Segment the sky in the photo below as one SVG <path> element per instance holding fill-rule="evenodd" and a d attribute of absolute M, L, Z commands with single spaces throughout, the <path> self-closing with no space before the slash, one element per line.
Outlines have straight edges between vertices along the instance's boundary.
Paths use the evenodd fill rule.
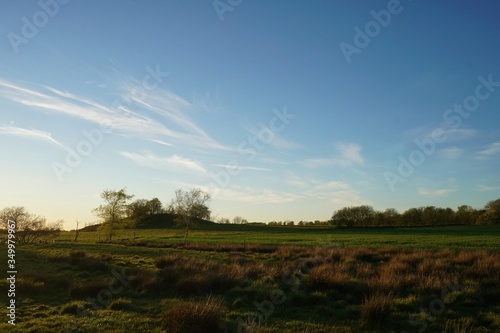
<path fill-rule="evenodd" d="M 76 220 L 91 224 L 97 219 L 91 210 L 103 203 L 100 196 L 103 190 L 125 188 L 135 199 L 156 197 L 167 205 L 177 188 L 200 188 L 212 194 L 210 205 L 214 219 L 241 216 L 252 222 L 328 220 L 340 207 L 370 205 L 379 211 L 393 206 L 401 212 L 412 207 L 431 206 L 456 208 L 464 203 L 480 209 L 489 201 L 500 197 L 500 43 L 499 3 L 495 1 L 318 1 L 279 0 L 275 1 L 223 0 L 212 1 L 116 0 L 32 0 L 28 1 L 3 1 L 0 5 L 0 207 L 23 206 L 30 212 L 47 217 L 48 221 L 64 220 L 65 229 L 75 228 Z"/>

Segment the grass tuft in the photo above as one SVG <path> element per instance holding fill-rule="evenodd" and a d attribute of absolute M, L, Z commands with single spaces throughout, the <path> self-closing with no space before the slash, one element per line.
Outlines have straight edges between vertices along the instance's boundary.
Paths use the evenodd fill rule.
<path fill-rule="evenodd" d="M 95 298 L 100 291 L 109 289 L 110 281 L 106 279 L 96 279 L 85 283 L 81 282 L 78 282 L 71 286 L 69 291 L 70 297 L 75 298 L 82 298 L 91 297 Z"/>
<path fill-rule="evenodd" d="M 108 305 L 107 309 L 115 311 L 134 311 L 135 309 L 130 299 L 123 298 L 119 298 L 114 300 Z"/>
<path fill-rule="evenodd" d="M 392 313 L 394 306 L 394 297 L 390 294 L 377 293 L 365 298 L 363 304 L 361 305 L 360 318 L 360 322 L 361 326 L 365 327 L 369 327 L 380 326 L 386 323 L 390 317 Z"/>
<path fill-rule="evenodd" d="M 223 304 L 221 300 L 210 296 L 199 302 L 187 301 L 180 301 L 176 303 L 170 308 L 161 314 L 161 321 L 167 332 L 178 333 L 218 333 L 223 332 Z"/>

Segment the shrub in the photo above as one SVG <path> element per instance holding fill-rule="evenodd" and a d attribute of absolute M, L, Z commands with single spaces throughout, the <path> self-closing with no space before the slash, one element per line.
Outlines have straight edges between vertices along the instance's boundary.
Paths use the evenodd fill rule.
<path fill-rule="evenodd" d="M 223 320 L 223 315 L 222 313 L 223 305 L 221 300 L 209 296 L 200 302 L 179 301 L 161 315 L 161 321 L 167 332 L 180 333 L 218 333 L 223 332 L 222 322 Z"/>

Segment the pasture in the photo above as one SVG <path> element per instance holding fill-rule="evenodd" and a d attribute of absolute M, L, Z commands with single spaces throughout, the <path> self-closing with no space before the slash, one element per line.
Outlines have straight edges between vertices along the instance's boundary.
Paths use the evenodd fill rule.
<path fill-rule="evenodd" d="M 99 243 L 99 232 L 81 232 L 77 243 L 72 241 L 75 232 L 63 232 L 54 243 L 17 246 L 17 326 L 8 325 L 5 319 L 0 325 L 1 332 L 123 332 L 132 331 L 155 332 L 396 332 L 494 332 L 500 331 L 500 282 L 499 226 L 426 228 L 348 229 L 280 227 L 253 225 L 215 225 L 210 228 L 189 231 L 188 244 L 182 244 L 183 232 L 177 229 L 144 229 L 120 231 L 112 243 Z M 2 280 L 2 292 L 7 293 L 8 285 Z"/>

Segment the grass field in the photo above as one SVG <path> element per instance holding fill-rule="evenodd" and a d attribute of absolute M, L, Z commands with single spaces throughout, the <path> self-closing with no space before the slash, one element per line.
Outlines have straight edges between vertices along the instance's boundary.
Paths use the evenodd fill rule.
<path fill-rule="evenodd" d="M 17 246 L 18 278 L 16 282 L 17 326 L 0 323 L 1 332 L 191 332 L 425 332 L 500 332 L 500 254 L 498 242 L 500 231 L 498 226 L 474 227 L 364 229 L 343 229 L 218 225 L 208 230 L 194 230 L 189 233 L 188 244 L 181 244 L 182 231 L 177 229 L 125 230 L 119 232 L 114 243 L 98 243 L 98 232 L 81 232 L 78 243 L 71 242 L 75 232 L 63 232 L 54 243 Z M 8 284 L 5 280 L 0 284 L 3 293 L 7 294 Z"/>
<path fill-rule="evenodd" d="M 464 226 L 442 227 L 394 228 L 375 228 L 339 229 L 320 227 L 275 227 L 255 225 L 215 225 L 203 230 L 191 230 L 187 242 L 199 243 L 259 244 L 264 245 L 297 245 L 363 247 L 395 247 L 427 249 L 431 248 L 466 249 L 483 249 L 500 250 L 500 226 Z M 155 242 L 180 243 L 183 239 L 183 230 L 173 229 L 153 229 L 121 230 L 115 239 L 142 242 Z M 80 242 L 96 242 L 100 240 L 99 232 L 81 232 L 79 238 Z M 60 240 L 72 240 L 75 232 L 66 232 L 59 237 Z"/>

